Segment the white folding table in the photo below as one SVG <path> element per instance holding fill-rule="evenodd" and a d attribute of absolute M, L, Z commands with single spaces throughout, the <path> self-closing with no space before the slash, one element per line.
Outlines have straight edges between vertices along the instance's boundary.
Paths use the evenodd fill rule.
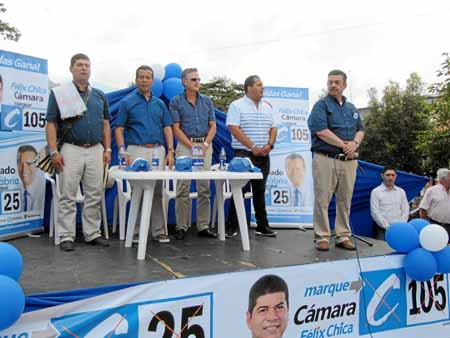
<path fill-rule="evenodd" d="M 114 178 L 125 179 L 129 182 L 132 188 L 131 206 L 127 231 L 126 236 L 125 247 L 131 247 L 138 212 L 142 205 L 137 260 L 144 260 L 146 251 L 153 197 L 156 183 L 159 180 L 175 179 L 176 180 L 214 180 L 216 188 L 216 195 L 218 207 L 218 231 L 219 239 L 225 241 L 225 228 L 223 186 L 228 179 L 236 208 L 244 252 L 250 250 L 249 239 L 242 191 L 242 187 L 251 179 L 263 179 L 262 173 L 246 172 L 210 171 L 184 172 L 170 171 L 129 172 L 122 170 L 109 171 Z"/>

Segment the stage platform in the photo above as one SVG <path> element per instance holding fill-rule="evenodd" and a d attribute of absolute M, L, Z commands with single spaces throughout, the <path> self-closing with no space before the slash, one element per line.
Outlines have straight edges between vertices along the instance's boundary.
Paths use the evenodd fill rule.
<path fill-rule="evenodd" d="M 312 230 L 304 231 L 289 229 L 278 229 L 278 238 L 259 237 L 250 229 L 250 241 L 251 251 L 243 252 L 240 236 L 228 240 L 224 242 L 214 239 L 199 238 L 192 229 L 183 241 L 179 241 L 172 237 L 170 244 L 161 244 L 148 241 L 146 261 L 138 261 L 136 244 L 131 248 L 124 248 L 124 241 L 120 241 L 117 235 L 112 235 L 109 248 L 102 248 L 85 244 L 81 238 L 77 239 L 74 252 L 64 252 L 54 245 L 53 240 L 46 233 L 36 237 L 26 237 L 9 241 L 19 249 L 24 259 L 24 267 L 20 282 L 27 295 L 44 292 L 61 291 L 135 282 L 153 281 L 255 269 L 347 259 L 356 257 L 356 253 L 336 248 L 332 244 L 329 252 L 319 252 L 314 249 Z M 357 246 L 360 257 L 383 255 L 392 252 L 385 242 L 372 239 L 373 248 L 357 240 Z"/>

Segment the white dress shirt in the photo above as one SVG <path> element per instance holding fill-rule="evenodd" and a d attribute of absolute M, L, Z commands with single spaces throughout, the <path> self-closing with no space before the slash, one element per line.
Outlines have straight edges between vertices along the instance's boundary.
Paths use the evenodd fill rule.
<path fill-rule="evenodd" d="M 393 189 L 390 189 L 382 183 L 381 185 L 372 190 L 371 194 L 370 203 L 371 215 L 375 222 L 382 228 L 387 229 L 392 222 L 407 222 L 409 215 L 409 206 L 405 191 L 401 188 L 394 185 Z"/>
<path fill-rule="evenodd" d="M 427 211 L 428 217 L 438 222 L 445 224 L 450 224 L 450 194 L 442 184 L 438 184 L 426 190 L 425 194 L 419 206 L 419 208 Z"/>

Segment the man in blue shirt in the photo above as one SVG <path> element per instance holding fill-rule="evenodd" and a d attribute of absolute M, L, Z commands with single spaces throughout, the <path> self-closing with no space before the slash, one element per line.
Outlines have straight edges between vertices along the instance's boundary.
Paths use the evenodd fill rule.
<path fill-rule="evenodd" d="M 182 71 L 182 81 L 185 88 L 185 91 L 172 99 L 170 103 L 170 111 L 174 122 L 173 129 L 178 142 L 176 150 L 176 156 L 193 156 L 192 151 L 195 144 L 202 148 L 204 157 L 204 169 L 209 170 L 211 165 L 212 157 L 212 142 L 216 132 L 216 124 L 213 104 L 210 98 L 200 93 L 200 78 L 197 68 L 188 68 Z M 197 218 L 196 222 L 198 234 L 201 237 L 215 238 L 217 235 L 209 230 L 210 208 L 210 195 L 209 180 L 197 180 L 197 187 L 198 196 L 197 203 Z M 180 240 L 184 239 L 186 233 L 191 226 L 188 222 L 191 209 L 189 197 L 190 180 L 180 180 L 177 182 L 176 213 L 177 221 L 176 234 L 176 238 Z"/>
<path fill-rule="evenodd" d="M 350 238 L 352 233 L 349 222 L 349 215 L 357 168 L 358 148 L 364 137 L 363 127 L 360 115 L 354 105 L 347 100 L 343 93 L 347 84 L 347 76 L 342 70 L 334 70 L 329 72 L 327 81 L 328 95 L 316 102 L 308 120 L 308 124 L 312 134 L 312 152 L 314 153 L 313 166 L 314 190 L 315 196 L 313 220 L 315 233 L 316 249 L 320 251 L 329 251 L 330 229 L 328 214 L 328 205 L 334 193 L 336 196 L 336 220 L 335 224 L 336 246 L 348 250 L 354 250 L 355 246 Z"/>
<path fill-rule="evenodd" d="M 60 237 L 60 248 L 64 251 L 74 251 L 74 245 L 76 225 L 76 196 L 80 182 L 82 182 L 85 196 L 82 219 L 83 231 L 85 241 L 94 245 L 109 246 L 108 242 L 101 237 L 100 224 L 100 210 L 102 196 L 104 192 L 103 181 L 103 168 L 109 164 L 111 157 L 111 137 L 108 102 L 103 92 L 89 85 L 90 71 L 90 59 L 84 54 L 76 54 L 71 59 L 70 70 L 73 77 L 73 82 L 79 95 L 87 108 L 79 117 L 62 118 L 60 108 L 53 91 L 50 94 L 47 113 L 47 140 L 53 164 L 59 173 L 58 187 L 59 197 L 58 221 L 56 225 L 56 235 Z M 59 153 L 58 144 L 63 144 Z"/>
<path fill-rule="evenodd" d="M 136 80 L 137 90 L 130 94 L 120 102 L 119 111 L 116 121 L 115 135 L 117 144 L 119 149 L 119 154 L 125 157 L 128 165 L 138 157 L 144 158 L 151 164 L 153 159 L 157 157 L 160 170 L 164 170 L 165 163 L 171 167 L 173 167 L 174 157 L 172 123 L 172 119 L 164 102 L 152 95 L 151 88 L 153 84 L 153 71 L 151 67 L 143 65 L 136 70 Z M 170 242 L 169 237 L 165 234 L 162 201 L 162 182 L 158 181 L 155 188 L 151 214 L 151 228 L 153 240 L 162 243 L 166 243 Z M 165 151 L 164 144 L 168 147 L 167 156 Z M 126 151 L 125 143 L 128 146 Z"/>

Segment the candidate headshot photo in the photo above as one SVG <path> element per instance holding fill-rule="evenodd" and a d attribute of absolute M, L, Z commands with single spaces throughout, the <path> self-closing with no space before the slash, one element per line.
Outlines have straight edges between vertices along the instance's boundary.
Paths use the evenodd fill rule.
<path fill-rule="evenodd" d="M 35 166 L 35 161 L 37 154 L 36 148 L 32 145 L 26 144 L 28 145 L 21 145 L 17 150 L 17 171 L 23 186 L 22 203 L 22 211 L 42 210 L 45 200 L 45 178 L 43 173 Z"/>
<path fill-rule="evenodd" d="M 291 191 L 290 202 L 291 200 L 290 206 L 296 207 L 300 207 L 303 203 L 302 202 L 302 192 L 300 188 L 305 180 L 307 168 L 305 159 L 300 154 L 296 153 L 292 153 L 285 158 L 285 173 L 293 187 Z"/>
<path fill-rule="evenodd" d="M 246 319 L 247 325 L 252 334 L 251 338 L 282 338 L 288 324 L 289 304 L 289 295 L 287 283 L 280 277 L 276 275 L 265 275 L 256 281 L 251 288 L 249 292 L 249 300 L 248 309 L 246 315 Z"/>

